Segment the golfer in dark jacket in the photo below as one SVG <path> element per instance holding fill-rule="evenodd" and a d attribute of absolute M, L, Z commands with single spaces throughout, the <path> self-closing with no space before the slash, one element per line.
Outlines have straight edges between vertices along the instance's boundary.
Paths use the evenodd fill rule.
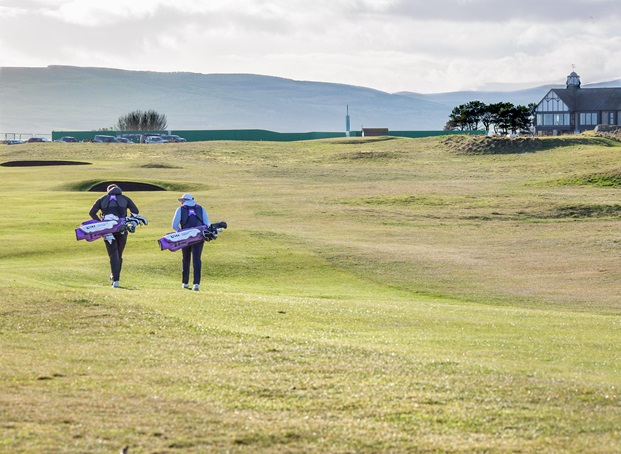
<path fill-rule="evenodd" d="M 89 214 L 91 218 L 98 221 L 104 219 L 124 218 L 128 216 L 128 211 L 132 214 L 138 214 L 139 210 L 132 200 L 128 197 L 122 194 L 122 190 L 116 184 L 112 184 L 107 187 L 107 194 L 98 199 L 92 207 Z M 104 240 L 110 261 L 112 287 L 119 287 L 120 276 L 123 260 L 122 256 L 127 240 L 128 233 L 124 232 L 107 235 Z"/>
<path fill-rule="evenodd" d="M 177 200 L 182 204 L 176 211 L 172 223 L 172 228 L 176 231 L 182 229 L 204 225 L 209 226 L 209 219 L 206 210 L 194 201 L 194 197 L 187 193 Z M 201 258 L 204 242 L 202 241 L 182 248 L 182 288 L 189 288 L 190 261 L 192 262 L 193 272 L 193 285 L 192 290 L 198 291 L 201 279 L 201 273 L 202 263 Z"/>

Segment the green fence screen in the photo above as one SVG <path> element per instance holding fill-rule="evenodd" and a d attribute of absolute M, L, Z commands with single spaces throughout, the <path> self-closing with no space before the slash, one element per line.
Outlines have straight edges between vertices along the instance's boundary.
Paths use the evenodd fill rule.
<path fill-rule="evenodd" d="M 132 139 L 137 142 L 140 134 L 152 135 L 173 134 L 185 138 L 188 142 L 205 141 L 269 141 L 282 142 L 324 139 L 345 137 L 345 132 L 317 132 L 295 133 L 281 133 L 267 130 L 255 129 L 244 129 L 242 130 L 182 130 L 141 132 L 135 131 L 52 131 L 52 140 L 57 140 L 65 136 L 75 137 L 79 141 L 92 141 L 96 135 L 108 135 L 112 136 L 133 135 Z M 454 134 L 485 134 L 485 131 L 389 131 L 387 135 L 392 136 L 415 138 Z M 352 131 L 350 135 L 357 138 L 361 135 L 360 131 Z"/>

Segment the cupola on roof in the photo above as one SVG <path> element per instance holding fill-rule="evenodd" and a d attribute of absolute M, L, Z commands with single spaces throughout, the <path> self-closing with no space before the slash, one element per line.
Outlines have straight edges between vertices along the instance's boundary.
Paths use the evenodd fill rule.
<path fill-rule="evenodd" d="M 580 80 L 580 76 L 574 71 L 572 71 L 567 77 L 567 79 L 566 84 L 567 88 L 573 87 L 574 88 L 579 88 L 581 84 Z"/>

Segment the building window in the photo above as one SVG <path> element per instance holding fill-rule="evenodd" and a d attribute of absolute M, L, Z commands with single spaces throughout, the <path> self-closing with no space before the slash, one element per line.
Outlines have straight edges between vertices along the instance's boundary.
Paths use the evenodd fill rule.
<path fill-rule="evenodd" d="M 547 113 L 543 114 L 537 114 L 537 126 L 570 126 L 570 115 L 567 113 L 564 114 L 560 113 L 559 114 L 553 113 Z"/>
<path fill-rule="evenodd" d="M 598 114 L 594 112 L 590 113 L 580 113 L 580 125 L 597 125 L 598 123 Z"/>
<path fill-rule="evenodd" d="M 536 110 L 539 112 L 561 112 L 568 111 L 567 107 L 555 93 L 551 92 L 539 103 Z"/>

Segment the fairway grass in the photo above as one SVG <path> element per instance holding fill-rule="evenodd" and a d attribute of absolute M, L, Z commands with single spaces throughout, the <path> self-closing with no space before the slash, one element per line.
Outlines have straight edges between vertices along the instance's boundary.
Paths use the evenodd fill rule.
<path fill-rule="evenodd" d="M 0 161 L 77 160 L 90 165 L 0 167 L 0 453 L 110 453 L 128 446 L 130 453 L 281 452 L 369 453 L 386 452 L 578 452 L 611 453 L 620 451 L 621 321 L 621 205 L 617 182 L 621 144 L 602 138 L 553 139 L 535 152 L 474 155 L 453 150 L 440 139 L 346 139 L 292 143 L 216 142 L 152 145 L 70 144 L 50 143 L 0 147 Z M 102 181 L 131 181 L 156 184 L 169 191 L 127 192 L 150 222 L 129 236 L 119 290 L 109 287 L 109 269 L 104 244 L 76 241 L 74 232 L 99 194 L 87 189 Z M 201 292 L 180 289 L 180 252 L 159 251 L 157 239 L 168 232 L 180 193 L 192 192 L 214 221 L 226 221 L 230 226 L 204 248 Z"/>

